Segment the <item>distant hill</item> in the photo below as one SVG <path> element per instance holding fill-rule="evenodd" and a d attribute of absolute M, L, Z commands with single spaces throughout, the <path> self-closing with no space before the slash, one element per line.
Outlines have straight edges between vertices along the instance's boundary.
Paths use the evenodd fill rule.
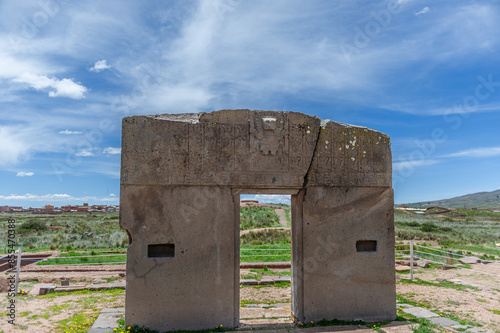
<path fill-rule="evenodd" d="M 482 192 L 465 195 L 448 199 L 439 200 L 435 201 L 430 201 L 406 204 L 406 206 L 416 208 L 424 208 L 436 206 L 444 207 L 449 208 L 470 208 L 491 209 L 495 208 L 500 210 L 500 190 L 489 192 Z"/>

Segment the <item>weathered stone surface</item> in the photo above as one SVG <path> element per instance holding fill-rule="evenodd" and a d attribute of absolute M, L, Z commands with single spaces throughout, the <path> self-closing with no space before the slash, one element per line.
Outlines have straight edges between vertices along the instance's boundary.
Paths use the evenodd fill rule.
<path fill-rule="evenodd" d="M 451 325 L 451 328 L 458 330 L 465 330 L 469 328 L 471 328 L 474 326 L 466 325 L 457 324 L 455 325 Z"/>
<path fill-rule="evenodd" d="M 178 185 L 230 185 L 271 188 L 282 187 L 302 187 L 305 180 L 311 185 L 338 186 L 391 186 L 391 159 L 389 139 L 387 135 L 362 127 L 342 124 L 327 120 L 322 122 L 319 118 L 294 112 L 243 110 L 223 110 L 210 113 L 139 116 L 123 118 L 121 184 Z"/>
<path fill-rule="evenodd" d="M 86 289 L 94 291 L 100 290 L 119 289 L 126 289 L 126 283 L 120 282 L 116 283 L 104 283 L 95 285 L 91 285 Z"/>
<path fill-rule="evenodd" d="M 417 266 L 424 268 L 428 268 L 430 265 L 430 261 L 426 260 L 417 260 L 416 263 Z"/>
<path fill-rule="evenodd" d="M 400 305 L 398 302 L 397 307 L 402 309 L 403 308 L 412 308 L 413 306 L 409 304 L 401 303 Z"/>
<path fill-rule="evenodd" d="M 409 308 L 403 308 L 402 310 L 403 312 L 411 314 L 418 318 L 430 318 L 439 317 L 439 315 L 432 312 L 426 309 L 419 307 L 413 307 Z"/>
<path fill-rule="evenodd" d="M 44 295 L 55 291 L 56 287 L 56 285 L 54 284 L 40 284 L 39 291 L 39 295 Z"/>
<path fill-rule="evenodd" d="M 4 275 L 0 275 L 0 292 L 6 292 L 8 291 L 10 287 L 9 286 L 10 284 L 7 278 L 8 277 Z"/>
<path fill-rule="evenodd" d="M 88 286 L 84 285 L 72 285 L 70 286 L 61 286 L 56 288 L 55 291 L 56 292 L 72 292 L 86 290 Z"/>
<path fill-rule="evenodd" d="M 435 324 L 441 326 L 447 326 L 456 325 L 460 323 L 445 317 L 436 317 L 434 318 L 429 318 L 429 321 L 433 324 Z"/>
<path fill-rule="evenodd" d="M 389 137 L 385 134 L 362 127 L 337 123 L 326 119 L 321 124 L 321 128 L 314 158 L 308 178 L 308 185 L 335 186 L 392 186 L 392 171 Z"/>
<path fill-rule="evenodd" d="M 331 319 L 395 320 L 393 193 L 391 186 L 391 155 L 388 135 L 366 128 L 341 124 L 294 112 L 243 110 L 223 110 L 210 113 L 127 117 L 123 119 L 120 225 L 128 231 L 131 243 L 127 253 L 126 325 L 138 325 L 161 331 L 211 329 L 217 326 L 234 327 L 239 323 L 239 206 L 241 193 L 289 194 L 292 198 L 292 234 L 293 254 L 292 299 L 294 316 L 304 322 Z"/>
<path fill-rule="evenodd" d="M 469 330 L 468 328 L 466 332 L 473 333 L 494 333 L 491 331 L 487 331 L 483 329 L 479 328 L 470 328 Z"/>
<path fill-rule="evenodd" d="M 459 262 L 462 264 L 476 264 L 481 262 L 481 259 L 480 259 L 476 257 L 470 256 L 472 257 L 464 257 L 459 259 Z"/>
<path fill-rule="evenodd" d="M 125 312 L 123 308 L 110 308 L 106 309 L 103 309 L 94 323 L 92 327 L 88 333 L 98 333 L 115 332 L 119 325 L 117 321 Z"/>
<path fill-rule="evenodd" d="M 133 240 L 127 251 L 127 268 L 126 315 L 127 325 L 139 325 L 162 331 L 185 329 L 190 330 L 215 327 L 221 324 L 225 327 L 233 327 L 239 309 L 236 305 L 235 283 L 239 275 L 235 275 L 235 210 L 230 187 L 173 186 L 127 186 L 121 188 L 121 225 L 127 229 Z M 156 257 L 148 257 L 148 245 L 169 244 L 175 245 L 174 256 Z"/>
<path fill-rule="evenodd" d="M 396 266 L 395 269 L 398 272 L 403 272 L 410 271 L 411 269 L 411 267 L 409 266 L 404 266 L 398 265 L 400 266 Z"/>
<path fill-rule="evenodd" d="M 295 316 L 303 322 L 318 321 L 324 318 L 335 318 L 345 320 L 359 319 L 370 322 L 395 319 L 395 305 L 394 241 L 393 206 L 393 193 L 391 188 L 356 187 L 352 188 L 336 187 L 308 187 L 303 200 L 302 251 L 295 258 L 294 267 L 303 267 L 302 277 L 293 275 L 292 281 L 298 281 L 304 287 L 301 294 L 299 285 L 293 284 L 297 288 L 292 290 L 292 297 L 303 295 L 303 301 L 297 300 L 294 305 Z M 373 241 L 377 246 L 371 251 L 359 251 L 356 244 L 361 241 Z M 297 309 L 301 304 L 304 309 Z"/>

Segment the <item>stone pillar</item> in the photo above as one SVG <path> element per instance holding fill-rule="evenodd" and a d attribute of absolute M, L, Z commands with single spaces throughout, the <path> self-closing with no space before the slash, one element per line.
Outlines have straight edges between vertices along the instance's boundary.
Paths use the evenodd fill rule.
<path fill-rule="evenodd" d="M 209 186 L 158 186 L 128 185 L 121 188 L 121 225 L 131 234 L 131 243 L 127 252 L 127 264 L 126 319 L 127 325 L 138 325 L 162 331 L 173 330 L 199 330 L 218 326 L 233 327 L 238 323 L 238 308 L 235 308 L 235 270 L 235 251 L 233 202 L 230 188 L 225 187 Z"/>
<path fill-rule="evenodd" d="M 295 316 L 303 322 L 318 321 L 322 319 L 359 320 L 370 322 L 395 319 L 394 231 L 393 216 L 393 189 L 354 187 L 308 187 L 303 202 L 303 312 Z"/>

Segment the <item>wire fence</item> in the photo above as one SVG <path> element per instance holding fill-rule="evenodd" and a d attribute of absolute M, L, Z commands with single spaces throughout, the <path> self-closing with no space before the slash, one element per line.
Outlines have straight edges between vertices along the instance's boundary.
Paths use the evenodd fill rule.
<path fill-rule="evenodd" d="M 395 244 L 395 260 L 410 260 L 412 265 L 416 264 L 420 260 L 424 260 L 430 263 L 457 268 L 463 267 L 460 262 L 464 255 L 456 252 L 443 250 L 420 245 L 416 245 L 412 241 L 408 244 Z M 21 258 L 21 262 L 31 263 L 36 262 L 40 265 L 81 265 L 126 264 L 126 253 L 104 254 L 94 254 L 70 255 L 64 253 L 57 257 L 38 257 Z M 291 261 L 291 248 L 240 248 L 240 258 L 242 262 L 265 261 Z M 10 260 L 6 255 L 0 258 L 0 265 L 6 261 Z"/>
<path fill-rule="evenodd" d="M 461 264 L 460 259 L 470 255 L 466 256 L 460 253 L 457 253 L 451 250 L 445 251 L 438 249 L 414 244 L 412 240 L 407 244 L 397 244 L 395 247 L 395 260 L 410 260 L 410 277 L 413 281 L 413 269 L 415 265 L 419 266 L 419 260 L 423 260 L 427 262 L 440 265 L 445 268 L 470 269 L 467 265 Z M 498 279 L 500 277 L 498 274 L 481 271 L 481 275 L 489 275 Z M 494 261 L 480 261 L 490 263 Z"/>
<path fill-rule="evenodd" d="M 411 242 L 407 244 L 397 244 L 395 247 L 395 260 L 423 260 L 427 261 L 431 263 L 449 266 L 453 267 L 457 267 L 461 264 L 459 260 L 464 257 L 464 255 L 451 251 L 444 251 L 441 249 L 432 248 L 424 246 L 414 244 Z"/>
<path fill-rule="evenodd" d="M 39 257 L 21 258 L 21 262 L 26 264 L 31 263 L 38 262 L 38 265 L 94 265 L 117 264 L 126 264 L 126 254 L 101 254 L 71 255 L 63 254 L 57 257 Z M 279 248 L 249 248 L 251 249 L 240 248 L 240 257 L 242 262 L 247 262 L 264 261 L 268 262 L 275 261 L 281 261 L 285 262 L 291 260 L 291 248 L 287 249 Z M 0 259 L 0 265 L 3 261 L 7 262 L 10 258 L 4 257 Z"/>
<path fill-rule="evenodd" d="M 262 248 L 250 248 L 246 249 L 241 247 L 240 252 L 240 262 L 255 262 L 259 261 L 268 262 L 289 262 L 291 259 L 291 248 L 276 248 L 272 249 Z"/>

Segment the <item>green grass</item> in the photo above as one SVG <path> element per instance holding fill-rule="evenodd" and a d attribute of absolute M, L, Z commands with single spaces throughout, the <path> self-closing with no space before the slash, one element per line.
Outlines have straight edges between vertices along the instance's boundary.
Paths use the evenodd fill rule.
<path fill-rule="evenodd" d="M 292 209 L 288 208 L 286 209 L 285 210 L 285 216 L 287 221 L 287 225 L 290 229 L 291 227 L 291 210 Z"/>
<path fill-rule="evenodd" d="M 491 256 L 489 259 L 495 258 L 500 259 L 500 249 L 494 245 L 500 238 L 500 229 L 497 221 L 500 220 L 500 214 L 480 211 L 462 211 L 469 216 L 465 218 L 456 216 L 443 218 L 435 215 L 425 215 L 407 214 L 397 210 L 395 212 L 395 226 L 396 240 L 407 240 L 411 239 L 425 241 L 435 241 L 446 250 L 453 250 L 456 252 L 459 250 L 472 251 Z"/>
<path fill-rule="evenodd" d="M 124 294 L 125 290 L 120 289 L 116 288 L 117 289 L 112 289 L 100 290 L 96 291 L 84 290 L 73 292 L 66 292 L 50 293 L 42 296 L 38 296 L 38 298 L 43 299 L 50 299 L 59 297 L 63 296 L 74 295 L 117 295 Z"/>
<path fill-rule="evenodd" d="M 481 220 L 500 221 L 500 213 L 496 213 L 488 211 L 475 210 L 461 209 L 456 209 L 455 212 L 459 214 L 463 214 L 467 216 L 467 217 L 471 217 L 475 219 Z"/>
<path fill-rule="evenodd" d="M 116 255 L 104 252 L 93 251 L 89 252 L 85 251 L 81 252 L 77 252 L 71 251 L 72 252 L 62 253 L 56 258 L 50 258 L 45 261 L 41 261 L 36 264 L 39 265 L 54 265 L 77 264 L 94 264 L 98 263 L 107 264 L 122 264 L 126 262 L 126 253 Z M 107 255 L 104 257 L 99 255 Z"/>
<path fill-rule="evenodd" d="M 254 279 L 258 281 L 260 281 L 261 280 L 263 276 L 276 276 L 280 277 L 285 276 L 291 276 L 291 272 L 290 270 L 286 271 L 274 271 L 270 269 L 266 266 L 265 266 L 261 269 L 250 269 L 250 273 L 246 274 L 241 277 L 244 279 Z"/>
<path fill-rule="evenodd" d="M 128 245 L 128 238 L 125 231 L 119 228 L 119 215 L 115 213 L 67 213 L 56 215 L 39 215 L 28 213 L 15 213 L 13 214 L 0 214 L 0 228 L 6 228 L 8 217 L 12 215 L 16 220 L 17 240 L 25 252 L 56 250 L 66 252 L 86 251 L 125 250 Z M 483 259 L 500 260 L 500 249 L 494 245 L 500 238 L 500 213 L 466 210 L 458 210 L 454 213 L 445 214 L 445 216 L 408 214 L 395 210 L 395 227 L 397 240 L 413 239 L 423 241 L 437 241 L 443 251 L 452 250 L 467 255 L 476 255 Z M 289 260 L 289 257 L 278 257 L 271 251 L 251 251 L 263 246 L 268 249 L 290 247 L 290 231 L 272 231 L 250 233 L 241 237 L 243 255 L 255 255 L 252 257 L 243 257 L 241 261 L 264 261 Z M 240 218 L 242 228 L 281 227 L 278 217 L 273 208 L 242 207 Z M 0 233 L 0 251 L 4 252 L 7 247 L 7 233 Z M 86 258 L 73 259 L 82 263 L 92 263 L 98 261 L 90 255 Z M 107 261 L 125 260 L 125 256 L 118 255 L 114 257 L 105 257 Z M 65 259 L 66 253 L 56 260 L 60 263 L 69 263 L 70 259 Z M 285 209 L 287 221 L 290 224 L 290 209 Z M 255 256 L 268 253 L 271 257 L 263 259 Z M 85 233 L 92 233 L 94 236 L 86 236 Z M 54 230 L 56 226 L 63 229 Z M 458 216 L 463 213 L 465 217 Z"/>
<path fill-rule="evenodd" d="M 99 315 L 99 311 L 88 311 L 84 312 L 80 312 L 73 315 L 70 318 L 59 321 L 56 327 L 57 332 L 69 332 L 84 333 L 88 332 Z"/>
<path fill-rule="evenodd" d="M 243 230 L 259 228 L 276 227 L 281 226 L 279 216 L 275 213 L 274 208 L 262 207 L 240 207 L 240 229 Z"/>
<path fill-rule="evenodd" d="M 291 250 L 289 245 L 277 244 L 267 244 L 263 245 L 240 245 L 240 262 L 256 262 L 287 261 L 291 261 Z"/>
<path fill-rule="evenodd" d="M 253 262 L 286 261 L 290 261 L 291 257 L 291 235 L 290 230 L 265 230 L 247 233 L 240 237 L 240 262 Z M 261 207 L 241 207 L 240 221 L 241 229 L 248 229 L 268 227 L 283 227 L 279 222 L 279 218 L 273 208 Z M 289 215 L 289 208 L 284 211 Z"/>
<path fill-rule="evenodd" d="M 16 221 L 16 240 L 22 247 L 24 252 L 31 252 L 51 250 L 59 250 L 66 251 L 82 249 L 94 249 L 98 248 L 109 249 L 125 249 L 128 245 L 128 237 L 125 231 L 120 229 L 118 221 L 119 216 L 118 213 L 67 213 L 55 215 L 40 215 L 28 213 L 11 213 L 7 216 L 12 216 Z M 0 233 L 0 252 L 7 248 L 7 233 Z M 0 228 L 6 230 L 8 217 L 3 215 L 0 219 Z M 92 236 L 87 235 L 92 232 Z"/>
<path fill-rule="evenodd" d="M 266 285 L 268 284 L 260 285 L 254 285 L 249 286 L 247 287 L 257 289 L 266 288 L 270 288 L 268 287 L 277 288 L 286 288 L 291 287 L 291 283 L 289 282 L 281 281 L 283 282 L 275 282 L 277 283 Z M 290 300 L 285 300 L 287 301 L 278 301 L 281 302 L 290 302 Z"/>
<path fill-rule="evenodd" d="M 290 245 L 291 234 L 290 230 L 276 230 L 270 229 L 266 230 L 254 232 L 250 232 L 246 234 L 240 236 L 240 243 L 247 245 L 254 245 L 277 244 Z"/>
<path fill-rule="evenodd" d="M 467 285 L 457 284 L 447 281 L 437 282 L 432 282 L 426 281 L 416 278 L 414 280 L 402 279 L 401 278 L 400 283 L 405 284 L 411 284 L 422 285 L 440 287 L 459 290 L 480 290 L 476 287 L 471 286 Z"/>
<path fill-rule="evenodd" d="M 291 272 L 290 270 L 282 271 L 274 271 L 266 266 L 262 266 L 264 267 L 261 269 L 250 269 L 251 272 L 256 273 L 262 275 L 271 276 L 291 276 Z"/>

